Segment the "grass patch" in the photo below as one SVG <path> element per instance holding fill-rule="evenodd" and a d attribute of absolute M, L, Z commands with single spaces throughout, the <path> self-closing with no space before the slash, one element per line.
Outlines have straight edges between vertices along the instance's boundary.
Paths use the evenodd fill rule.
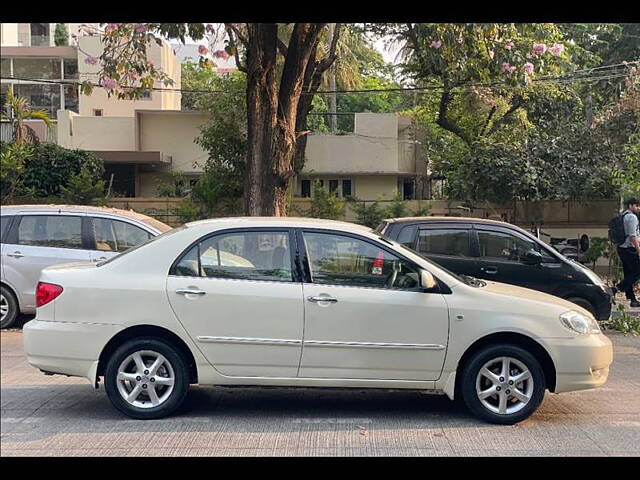
<path fill-rule="evenodd" d="M 602 327 L 609 329 L 618 331 L 625 334 L 640 335 L 640 315 L 634 315 L 628 312 L 623 304 L 618 304 L 617 309 L 619 315 L 612 317 L 607 321 L 602 323 Z"/>

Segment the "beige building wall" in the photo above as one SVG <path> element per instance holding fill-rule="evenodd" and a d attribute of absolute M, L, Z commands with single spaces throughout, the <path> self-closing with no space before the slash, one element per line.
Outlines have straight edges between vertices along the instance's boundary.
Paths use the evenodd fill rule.
<path fill-rule="evenodd" d="M 361 200 L 377 200 L 381 199 L 390 201 L 397 192 L 397 176 L 358 176 L 352 179 L 353 184 L 354 196 Z"/>
<path fill-rule="evenodd" d="M 109 98 L 105 90 L 99 87 L 95 87 L 91 95 L 80 94 L 80 106 L 79 113 L 83 116 L 95 116 L 95 110 L 102 110 L 102 115 L 119 117 L 128 116 L 133 116 L 136 110 L 161 110 L 165 109 L 180 110 L 181 92 L 171 92 L 151 91 L 149 99 L 133 100 L 121 100 L 113 96 Z M 80 82 L 87 80 L 97 83 L 100 64 L 92 65 L 85 63 L 85 59 L 90 55 L 97 58 L 101 55 L 103 50 L 100 37 L 84 35 L 78 38 L 78 66 Z M 149 45 L 149 59 L 174 79 L 174 84 L 170 87 L 165 87 L 161 82 L 156 82 L 155 88 L 172 88 L 179 89 L 181 86 L 180 67 L 171 48 L 166 43 L 161 47 L 154 43 Z"/>
<path fill-rule="evenodd" d="M 0 46 L 18 46 L 18 23 L 2 23 L 0 26 Z"/>
<path fill-rule="evenodd" d="M 199 113 L 163 112 L 159 113 L 151 112 L 139 112 L 139 151 L 160 151 L 172 158 L 171 170 L 195 173 L 200 173 L 207 158 L 207 152 L 199 145 L 194 142 L 195 138 L 200 135 L 199 127 L 209 118 L 206 114 Z M 199 161 L 199 165 L 193 164 Z"/>
<path fill-rule="evenodd" d="M 397 139 L 389 138 L 373 138 L 349 135 L 311 134 L 308 140 L 306 152 L 306 161 L 302 173 L 310 173 L 319 174 L 328 173 L 337 174 L 362 173 L 366 172 L 391 173 L 398 171 L 398 147 Z"/>
<path fill-rule="evenodd" d="M 135 150 L 136 143 L 135 134 L 135 124 L 134 117 L 90 117 L 78 115 L 65 111 L 58 111 L 58 144 L 66 148 L 92 150 L 116 151 L 121 150 Z"/>

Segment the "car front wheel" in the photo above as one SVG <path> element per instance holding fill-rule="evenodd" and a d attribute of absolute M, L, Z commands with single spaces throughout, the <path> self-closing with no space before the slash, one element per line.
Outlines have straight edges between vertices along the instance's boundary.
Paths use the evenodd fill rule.
<path fill-rule="evenodd" d="M 188 370 L 184 358 L 174 346 L 162 339 L 134 339 L 125 343 L 117 349 L 108 361 L 105 371 L 105 387 L 108 397 L 116 408 L 130 417 L 138 419 L 152 419 L 161 418 L 171 414 L 182 404 L 188 388 L 189 382 Z"/>
<path fill-rule="evenodd" d="M 500 424 L 514 424 L 527 418 L 536 411 L 543 399 L 545 390 L 545 379 L 543 370 L 534 356 L 522 348 L 514 345 L 494 345 L 476 352 L 468 361 L 463 371 L 462 382 L 462 391 L 464 400 L 469 409 L 478 417 L 488 422 Z"/>

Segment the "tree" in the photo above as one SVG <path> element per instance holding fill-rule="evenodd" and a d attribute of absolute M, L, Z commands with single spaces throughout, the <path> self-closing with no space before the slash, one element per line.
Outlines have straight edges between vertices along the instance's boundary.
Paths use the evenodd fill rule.
<path fill-rule="evenodd" d="M 295 175 L 294 156 L 298 139 L 308 132 L 301 130 L 312 103 L 311 97 L 318 89 L 323 74 L 335 61 L 337 44 L 340 34 L 340 25 L 336 26 L 331 45 L 324 56 L 319 50 L 319 42 L 326 25 L 322 23 L 295 23 L 285 41 L 278 37 L 280 26 L 274 23 L 255 24 L 225 24 L 227 39 L 226 55 L 234 55 L 238 69 L 246 74 L 247 128 L 248 145 L 244 188 L 245 212 L 250 215 L 286 215 L 286 194 L 291 178 Z M 172 80 L 148 60 L 146 53 L 148 44 L 154 41 L 161 43 L 157 35 L 185 40 L 186 34 L 196 41 L 202 39 L 211 26 L 202 24 L 109 24 L 104 27 L 102 65 L 98 82 L 110 95 L 115 93 L 119 98 L 138 98 L 157 82 L 169 86 Z M 94 86 L 84 81 L 81 87 L 84 94 L 89 94 Z M 205 56 L 208 50 L 203 46 L 200 53 Z M 279 56 L 284 60 L 280 68 L 277 61 Z"/>
<path fill-rule="evenodd" d="M 44 122 L 48 128 L 53 127 L 53 121 L 44 110 L 33 110 L 25 97 L 18 97 L 14 95 L 12 89 L 8 89 L 6 101 L 4 107 L 5 111 L 2 115 L 2 119 L 6 119 L 11 122 L 13 131 L 13 140 L 17 143 L 29 142 L 35 144 L 40 142 L 34 129 L 25 123 L 26 120 L 40 120 Z"/>
<path fill-rule="evenodd" d="M 67 46 L 69 37 L 68 30 L 65 23 L 57 23 L 55 28 L 54 37 L 54 41 L 56 46 Z"/>

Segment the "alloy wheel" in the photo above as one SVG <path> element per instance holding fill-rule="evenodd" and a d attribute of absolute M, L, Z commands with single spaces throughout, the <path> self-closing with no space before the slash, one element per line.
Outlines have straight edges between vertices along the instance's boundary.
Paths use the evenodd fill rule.
<path fill-rule="evenodd" d="M 5 318 L 8 316 L 9 312 L 9 303 L 6 297 L 2 294 L 0 294 L 0 322 L 4 322 Z"/>
<path fill-rule="evenodd" d="M 117 389 L 124 400 L 132 406 L 140 408 L 154 408 L 163 404 L 170 396 L 174 388 L 176 378 L 173 366 L 164 356 L 157 352 L 148 350 L 141 350 L 134 353 L 125 358 L 118 368 L 117 375 Z"/>
<path fill-rule="evenodd" d="M 491 412 L 502 415 L 510 415 L 520 411 L 528 404 L 534 394 L 534 383 L 532 374 L 524 363 L 512 357 L 496 357 L 485 363 L 476 376 L 476 393 L 482 405 Z"/>

